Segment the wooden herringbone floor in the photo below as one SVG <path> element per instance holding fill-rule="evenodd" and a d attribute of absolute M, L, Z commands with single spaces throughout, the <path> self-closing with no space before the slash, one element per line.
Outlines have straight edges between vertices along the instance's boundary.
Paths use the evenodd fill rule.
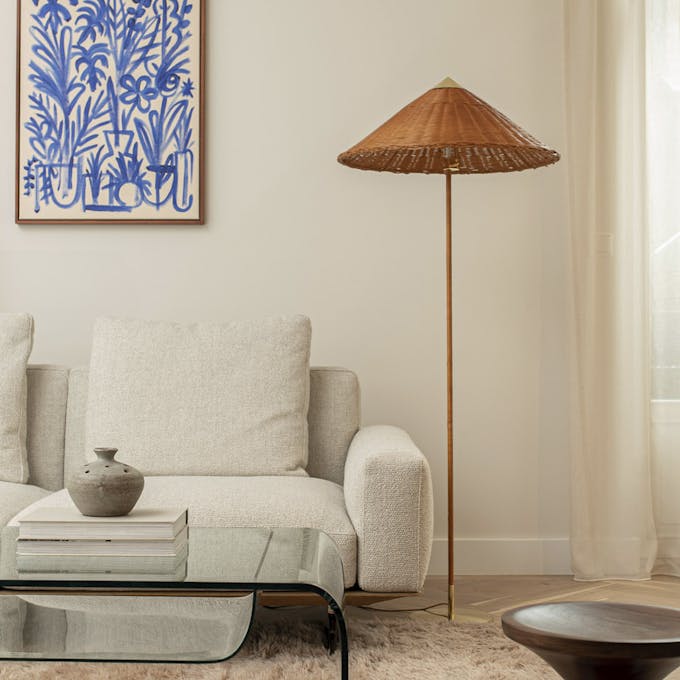
<path fill-rule="evenodd" d="M 456 579 L 456 609 L 468 618 L 498 618 L 505 610 L 524 605 L 546 601 L 585 600 L 592 601 L 603 600 L 676 607 L 680 607 L 680 579 L 660 576 L 648 581 L 615 581 L 577 582 L 568 576 L 461 576 Z M 422 595 L 378 603 L 373 607 L 383 609 L 420 609 L 433 606 L 432 612 L 446 614 L 446 606 L 437 604 L 446 601 L 447 586 L 445 577 L 428 577 Z"/>

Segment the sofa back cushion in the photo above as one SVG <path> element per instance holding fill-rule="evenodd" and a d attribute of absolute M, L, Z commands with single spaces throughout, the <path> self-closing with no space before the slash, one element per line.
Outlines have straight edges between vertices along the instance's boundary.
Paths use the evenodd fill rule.
<path fill-rule="evenodd" d="M 311 476 L 343 484 L 345 460 L 350 442 L 360 426 L 360 391 L 358 379 L 354 372 L 343 368 L 312 367 L 310 371 L 310 397 L 308 417 L 309 437 L 309 455 L 307 472 Z M 85 420 L 89 375 L 88 367 L 82 366 L 69 370 L 68 375 L 68 406 L 66 410 L 65 461 L 60 457 L 54 474 L 59 474 L 58 465 L 62 467 L 65 478 L 69 478 L 86 460 L 85 435 Z M 33 414 L 29 406 L 29 433 L 32 427 L 36 430 L 35 442 L 39 440 L 38 432 L 43 430 L 47 422 L 42 412 L 36 408 Z M 52 388 L 58 391 L 61 381 L 58 371 L 43 373 L 44 379 L 53 383 Z M 29 448 L 29 465 L 32 455 L 43 455 Z M 64 446 L 64 440 L 57 436 L 55 440 L 59 446 Z M 31 385 L 29 368 L 29 405 L 31 400 Z M 41 401 L 35 402 L 39 406 L 48 406 Z M 42 438 L 50 438 L 46 432 Z M 32 439 L 29 434 L 29 447 Z"/>
<path fill-rule="evenodd" d="M 49 365 L 31 365 L 27 370 L 28 399 L 27 401 L 28 415 L 27 441 L 29 473 L 29 484 L 51 491 L 55 491 L 64 488 L 64 454 L 66 419 L 69 377 L 70 373 L 68 367 Z"/>
<path fill-rule="evenodd" d="M 344 480 L 344 465 L 350 443 L 360 426 L 360 395 L 358 377 L 351 371 L 343 368 L 317 367 L 310 370 L 310 401 L 308 418 L 309 428 L 309 459 L 307 471 L 311 476 L 326 479 L 342 485 Z"/>
<path fill-rule="evenodd" d="M 27 383 L 26 372 L 28 359 L 32 348 L 33 334 L 33 318 L 27 314 L 4 314 L 0 315 L 0 480 L 9 482 L 26 483 L 29 477 L 26 440 L 27 418 Z"/>
<path fill-rule="evenodd" d="M 148 475 L 306 475 L 308 442 L 309 362 L 311 331 L 309 319 L 300 316 L 241 322 L 185 324 L 102 318 L 95 323 L 90 366 L 86 424 L 86 452 L 98 446 L 118 447 L 120 459 Z"/>

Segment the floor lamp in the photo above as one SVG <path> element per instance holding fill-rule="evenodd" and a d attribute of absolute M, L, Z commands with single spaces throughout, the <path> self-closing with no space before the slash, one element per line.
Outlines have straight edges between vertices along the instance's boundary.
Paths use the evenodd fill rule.
<path fill-rule="evenodd" d="M 546 147 L 499 112 L 451 79 L 447 79 L 409 104 L 360 142 L 337 157 L 340 163 L 357 169 L 406 173 L 444 174 L 446 190 L 447 411 L 448 473 L 448 615 L 451 621 L 454 617 L 453 473 L 453 371 L 451 303 L 452 299 L 451 240 L 452 207 L 451 202 L 451 174 L 467 174 L 508 172 L 540 167 L 557 162 L 560 157 L 557 152 Z"/>

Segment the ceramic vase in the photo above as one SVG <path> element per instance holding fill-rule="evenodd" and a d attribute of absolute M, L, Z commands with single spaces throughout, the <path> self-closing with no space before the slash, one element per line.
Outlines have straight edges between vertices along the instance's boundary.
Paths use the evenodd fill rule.
<path fill-rule="evenodd" d="M 114 460 L 117 448 L 95 448 L 96 460 L 81 467 L 68 481 L 67 489 L 77 508 L 85 516 L 120 516 L 128 514 L 138 501 L 144 486 L 144 477 L 139 471 L 127 464 Z"/>

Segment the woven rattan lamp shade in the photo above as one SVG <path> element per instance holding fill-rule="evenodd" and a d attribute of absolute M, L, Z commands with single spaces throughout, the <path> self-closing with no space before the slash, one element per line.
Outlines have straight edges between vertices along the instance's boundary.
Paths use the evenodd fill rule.
<path fill-rule="evenodd" d="M 548 148 L 491 106 L 447 77 L 447 79 L 412 102 L 360 142 L 339 156 L 337 161 L 353 168 L 400 173 L 454 173 L 461 174 L 508 172 L 540 167 L 554 163 L 561 158 L 557 152 Z"/>

